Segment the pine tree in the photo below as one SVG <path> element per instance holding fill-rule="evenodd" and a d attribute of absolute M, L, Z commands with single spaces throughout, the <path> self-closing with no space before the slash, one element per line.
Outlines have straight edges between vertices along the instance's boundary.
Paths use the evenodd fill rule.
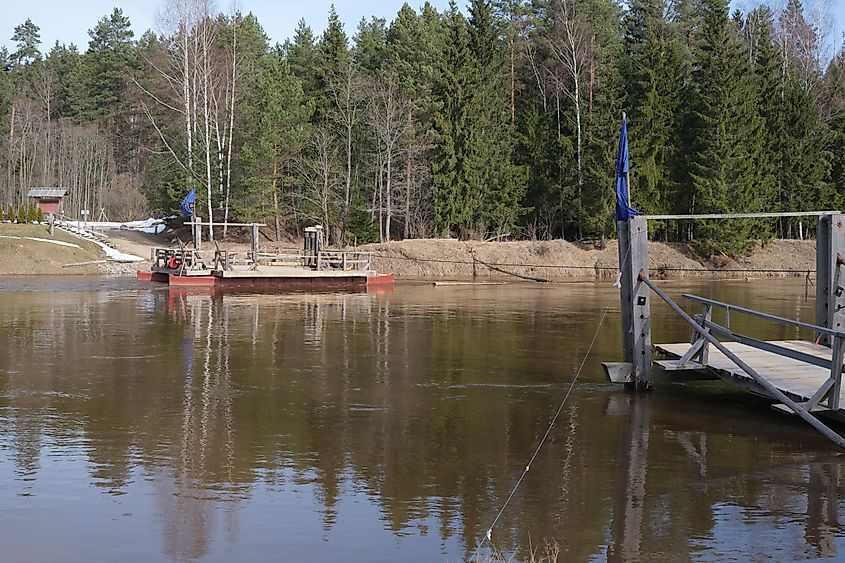
<path fill-rule="evenodd" d="M 387 64 L 403 98 L 407 100 L 409 105 L 407 118 L 409 131 L 404 148 L 403 193 L 404 220 L 403 233 L 404 239 L 412 236 L 411 218 L 414 206 L 419 208 L 429 205 L 428 191 L 424 189 L 427 176 L 421 164 L 427 161 L 435 102 L 433 94 L 433 86 L 436 82 L 440 45 L 441 22 L 436 13 L 426 12 L 433 9 L 428 3 L 420 16 L 405 3 L 387 30 Z"/>
<path fill-rule="evenodd" d="M 26 66 L 35 62 L 41 59 L 40 47 L 41 43 L 40 28 L 28 18 L 25 22 L 15 27 L 12 41 L 16 42 L 16 49 L 11 55 L 11 62 L 17 66 Z"/>
<path fill-rule="evenodd" d="M 831 193 L 829 198 L 821 205 L 835 209 L 842 209 L 845 202 L 845 148 L 845 47 L 844 45 L 830 63 L 824 77 L 827 94 L 826 106 L 829 113 L 832 117 L 829 124 L 831 133 L 827 136 L 827 149 L 829 157 L 830 169 L 828 188 Z"/>
<path fill-rule="evenodd" d="M 239 202 L 239 215 L 249 220 L 258 220 L 272 214 L 276 241 L 282 237 L 281 206 L 296 178 L 294 163 L 306 143 L 308 131 L 302 124 L 308 123 L 313 111 L 313 102 L 306 101 L 301 84 L 293 75 L 286 62 L 273 54 L 262 56 L 256 72 L 247 78 L 246 91 L 248 96 L 245 123 L 248 127 L 243 135 L 245 143 L 241 152 L 241 164 L 244 174 L 240 182 L 244 190 Z"/>
<path fill-rule="evenodd" d="M 671 34 L 671 41 L 677 53 L 676 73 L 680 98 L 676 118 L 669 145 L 675 148 L 675 157 L 668 163 L 670 183 L 675 189 L 667 206 L 671 212 L 685 214 L 695 209 L 695 193 L 692 188 L 693 180 L 690 170 L 691 163 L 698 144 L 697 131 L 698 121 L 696 104 L 697 96 L 697 86 L 694 75 L 694 71 L 701 56 L 701 40 L 702 12 L 699 8 L 699 0 L 679 0 L 673 3 L 669 19 Z M 677 224 L 679 239 L 690 240 L 693 236 L 693 223 Z"/>
<path fill-rule="evenodd" d="M 323 98 L 324 94 L 321 90 L 316 40 L 311 29 L 304 20 L 300 20 L 294 34 L 293 42 L 287 41 L 283 48 L 283 57 L 287 63 L 293 76 L 301 82 L 305 96 L 310 100 L 314 100 L 318 106 L 325 106 L 328 102 L 317 102 L 317 98 Z"/>

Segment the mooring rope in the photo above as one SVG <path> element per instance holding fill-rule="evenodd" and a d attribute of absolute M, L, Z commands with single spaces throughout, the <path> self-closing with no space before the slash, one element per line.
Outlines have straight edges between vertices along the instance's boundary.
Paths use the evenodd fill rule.
<path fill-rule="evenodd" d="M 595 332 L 583 358 L 562 400 L 554 414 L 549 425 L 512 490 L 483 537 L 479 541 L 469 561 L 476 561 L 480 550 L 486 541 L 491 541 L 493 529 L 507 508 L 530 469 L 537 456 L 549 437 L 568 399 L 571 394 L 596 342 L 616 293 L 612 293 L 605 305 Z M 627 254 L 619 264 L 626 264 Z"/>

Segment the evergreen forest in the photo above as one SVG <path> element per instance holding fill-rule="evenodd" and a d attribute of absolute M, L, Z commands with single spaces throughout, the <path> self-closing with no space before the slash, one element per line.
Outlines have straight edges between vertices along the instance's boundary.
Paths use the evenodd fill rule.
<path fill-rule="evenodd" d="M 179 214 L 180 201 L 195 189 L 197 215 L 223 222 L 261 221 L 269 238 L 279 240 L 320 223 L 332 243 L 342 245 L 411 238 L 598 240 L 614 236 L 615 161 L 622 111 L 628 115 L 633 207 L 650 214 L 828 210 L 845 208 L 845 49 L 827 27 L 830 16 L 817 6 L 789 0 L 776 9 L 764 4 L 734 12 L 725 0 L 470 0 L 466 6 L 401 8 L 392 20 L 363 18 L 355 29 L 346 29 L 333 7 L 317 33 L 303 20 L 287 41 L 272 43 L 254 14 L 218 12 L 209 0 L 163 0 L 157 28 L 137 37 L 119 7 L 92 25 L 88 45 L 42 45 L 37 21 L 27 20 L 14 28 L 13 49 L 0 49 L 0 203 L 6 217 L 25 204 L 29 187 L 66 186 L 65 212 L 75 218 L 82 208 L 115 221 Z M 797 218 L 744 221 L 655 223 L 653 235 L 669 241 L 692 241 L 706 251 L 738 252 L 754 240 L 800 236 Z"/>

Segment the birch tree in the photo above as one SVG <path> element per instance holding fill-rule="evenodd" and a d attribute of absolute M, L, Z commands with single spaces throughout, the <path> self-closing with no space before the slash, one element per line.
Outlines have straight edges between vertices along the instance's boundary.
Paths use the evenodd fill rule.
<path fill-rule="evenodd" d="M 581 221 L 583 217 L 583 144 L 582 117 L 582 94 L 581 89 L 584 78 L 584 67 L 588 57 L 589 39 L 590 35 L 586 21 L 580 13 L 575 0 L 555 0 L 552 10 L 552 26 L 548 40 L 549 48 L 562 73 L 552 71 L 552 80 L 558 92 L 562 92 L 573 104 L 575 128 L 576 168 L 577 198 L 578 206 L 577 218 L 580 238 Z"/>

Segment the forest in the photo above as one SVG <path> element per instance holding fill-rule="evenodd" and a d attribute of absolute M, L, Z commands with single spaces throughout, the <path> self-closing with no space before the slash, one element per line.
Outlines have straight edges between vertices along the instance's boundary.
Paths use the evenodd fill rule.
<path fill-rule="evenodd" d="M 842 38 L 831 35 L 823 5 L 789 0 L 778 10 L 765 5 L 731 13 L 727 0 L 526 0 L 474 0 L 439 11 L 428 3 L 418 11 L 405 4 L 392 19 L 363 18 L 355 30 L 346 30 L 333 7 L 321 35 L 301 20 L 293 37 L 273 45 L 254 14 L 219 12 L 210 0 L 164 0 L 155 29 L 136 37 L 119 7 L 90 28 L 88 46 L 41 44 L 39 25 L 29 19 L 14 28 L 13 49 L 0 49 L 0 201 L 4 218 L 11 218 L 34 186 L 66 186 L 65 212 L 75 218 L 82 208 L 115 221 L 178 214 L 180 202 L 191 189 L 197 190 L 196 214 L 222 222 L 261 221 L 269 238 L 280 240 L 314 224 L 322 224 L 332 244 L 345 245 L 410 238 L 452 237 L 489 240 L 544 239 L 595 240 L 613 236 L 615 155 L 623 110 L 628 115 L 633 206 L 646 213 L 709 213 L 843 209 L 845 194 L 845 54 Z M 797 219 L 658 224 L 655 235 L 670 241 L 692 241 L 705 251 L 738 252 L 754 240 L 799 236 Z M 226 236 L 225 228 L 209 235 Z"/>

